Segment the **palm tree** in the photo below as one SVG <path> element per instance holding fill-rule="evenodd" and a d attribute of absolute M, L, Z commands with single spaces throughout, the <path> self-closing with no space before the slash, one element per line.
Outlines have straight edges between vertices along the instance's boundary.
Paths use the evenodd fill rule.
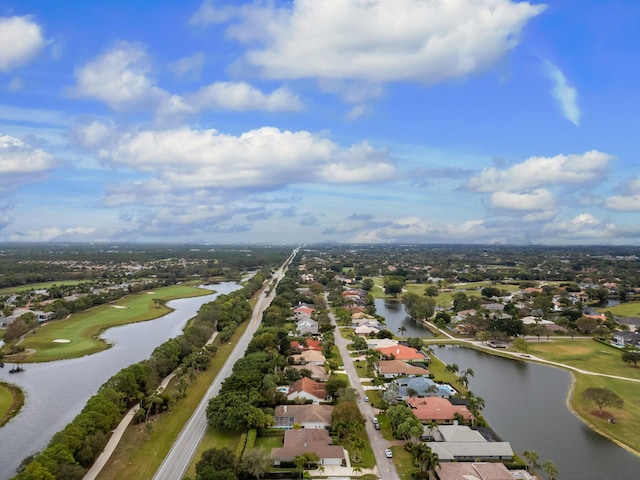
<path fill-rule="evenodd" d="M 537 452 L 532 450 L 525 450 L 522 454 L 525 459 L 529 473 L 534 474 L 532 473 L 541 466 L 538 464 L 539 456 Z"/>
<path fill-rule="evenodd" d="M 414 464 L 417 465 L 421 472 L 427 472 L 430 478 L 434 478 L 437 469 L 440 465 L 439 458 L 437 454 L 433 452 L 429 446 L 425 443 L 421 443 L 419 444 L 415 444 L 411 449 L 412 456 Z"/>
<path fill-rule="evenodd" d="M 448 364 L 445 368 L 446 371 L 451 373 L 456 374 L 458 373 L 459 369 L 458 365 L 455 363 L 451 364 Z"/>
<path fill-rule="evenodd" d="M 403 325 L 402 325 L 398 328 L 398 334 L 403 337 L 407 330 L 405 326 Z"/>
<path fill-rule="evenodd" d="M 542 468 L 545 472 L 547 474 L 548 480 L 555 480 L 558 473 L 558 471 L 555 465 L 551 461 L 547 461 L 543 463 Z"/>

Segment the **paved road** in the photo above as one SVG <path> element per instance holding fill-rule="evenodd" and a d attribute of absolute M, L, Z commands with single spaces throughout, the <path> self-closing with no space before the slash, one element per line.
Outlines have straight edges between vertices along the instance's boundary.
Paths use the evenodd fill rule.
<path fill-rule="evenodd" d="M 370 404 L 364 401 L 366 394 L 356 370 L 349 352 L 347 346 L 350 342 L 343 337 L 338 327 L 335 334 L 335 343 L 338 348 L 343 360 L 345 372 L 348 376 L 351 385 L 360 396 L 359 405 L 360 409 L 367 421 L 365 426 L 369 439 L 377 464 L 379 477 L 383 480 L 399 480 L 399 476 L 392 459 L 386 458 L 384 450 L 390 447 L 391 443 L 382 437 L 381 431 L 375 429 L 373 425 L 372 418 L 377 413 Z M 333 325 L 337 327 L 336 319 L 330 311 L 329 315 Z"/>
<path fill-rule="evenodd" d="M 247 347 L 261 321 L 262 313 L 269 305 L 275 296 L 275 287 L 283 277 L 288 266 L 297 253 L 297 248 L 273 276 L 270 287 L 261 293 L 255 306 L 248 327 L 208 390 L 191 417 L 177 438 L 168 454 L 154 476 L 153 480 L 178 480 L 183 478 L 207 430 L 206 409 L 209 400 L 218 394 L 222 382 L 231 374 L 233 366 L 237 360 L 243 357 Z M 270 294 L 266 296 L 266 290 L 270 290 Z"/>

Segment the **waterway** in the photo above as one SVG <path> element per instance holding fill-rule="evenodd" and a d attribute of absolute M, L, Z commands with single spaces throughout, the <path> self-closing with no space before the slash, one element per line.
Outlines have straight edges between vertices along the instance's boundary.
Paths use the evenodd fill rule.
<path fill-rule="evenodd" d="M 404 306 L 400 300 L 384 299 L 379 298 L 374 300 L 377 315 L 384 316 L 387 328 L 393 333 L 397 335 L 399 327 L 404 326 L 406 332 L 400 335 L 406 337 L 432 337 L 433 335 L 429 329 L 413 320 L 410 317 L 406 312 Z"/>
<path fill-rule="evenodd" d="M 233 281 L 202 287 L 216 291 L 210 295 L 174 300 L 167 305 L 175 310 L 155 320 L 111 328 L 101 336 L 114 347 L 96 354 L 80 358 L 39 364 L 26 364 L 24 372 L 12 375 L 8 374 L 8 368 L 0 369 L 0 380 L 18 385 L 26 394 L 25 404 L 20 413 L 0 430 L 0 479 L 6 480 L 15 474 L 15 470 L 25 457 L 41 450 L 55 433 L 61 430 L 80 412 L 88 400 L 106 380 L 125 367 L 149 357 L 154 348 L 171 338 L 179 335 L 189 319 L 195 316 L 201 305 L 213 301 L 219 294 L 227 294 L 241 287 Z"/>
<path fill-rule="evenodd" d="M 639 478 L 640 458 L 634 455 L 593 431 L 569 411 L 566 401 L 571 381 L 571 374 L 564 370 L 518 360 L 505 359 L 470 349 L 450 346 L 435 349 L 436 356 L 448 364 L 456 363 L 461 371 L 471 367 L 475 374 L 470 383 L 470 389 L 485 400 L 484 416 L 494 429 L 505 441 L 509 441 L 515 451 L 534 450 L 539 454 L 541 464 L 547 460 L 553 461 L 559 472 L 558 478 L 565 480 L 602 480 L 630 478 Z"/>

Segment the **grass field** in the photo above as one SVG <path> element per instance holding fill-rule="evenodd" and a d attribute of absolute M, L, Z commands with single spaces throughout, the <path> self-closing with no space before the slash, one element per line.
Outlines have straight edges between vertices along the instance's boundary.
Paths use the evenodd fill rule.
<path fill-rule="evenodd" d="M 154 319 L 166 314 L 171 310 L 165 306 L 159 307 L 153 304 L 153 298 L 168 300 L 209 294 L 211 291 L 180 285 L 158 289 L 153 292 L 142 292 L 138 294 L 126 296 L 116 302 L 96 307 L 86 311 L 74 314 L 67 319 L 50 322 L 39 327 L 34 334 L 28 333 L 21 344 L 27 349 L 36 351 L 25 357 L 24 362 L 44 362 L 78 357 L 94 353 L 109 348 L 108 344 L 98 338 L 101 332 L 110 327 Z M 53 340 L 70 340 L 65 343 L 58 343 Z"/>
<path fill-rule="evenodd" d="M 624 363 L 621 359 L 622 352 L 617 348 L 589 339 L 579 339 L 555 339 L 549 342 L 545 341 L 538 342 L 534 340 L 529 342 L 529 353 L 551 361 L 563 363 L 581 369 L 601 373 L 632 378 L 640 380 L 640 368 L 635 368 L 631 365 Z"/>
<path fill-rule="evenodd" d="M 153 420 L 154 429 L 149 437 L 144 430 L 144 425 L 130 425 L 111 458 L 98 477 L 99 480 L 117 480 L 125 478 L 140 480 L 152 479 L 161 463 L 170 449 L 178 434 L 190 417 L 221 368 L 224 364 L 231 351 L 246 328 L 246 323 L 243 323 L 233 337 L 230 344 L 219 345 L 216 357 L 214 357 L 208 370 L 198 375 L 196 379 L 188 388 L 187 395 L 173 406 L 170 412 L 160 415 Z M 235 436 L 227 433 L 221 434 L 212 430 L 208 431 L 195 456 L 189 472 L 195 472 L 195 463 L 200 457 L 204 450 L 215 447 L 221 448 L 225 446 L 234 449 L 240 435 Z"/>
<path fill-rule="evenodd" d="M 0 294 L 4 294 L 19 293 L 25 291 L 34 290 L 38 290 L 47 289 L 54 285 L 76 285 L 84 282 L 88 282 L 92 280 L 61 280 L 59 281 L 55 281 L 38 283 L 32 284 L 13 287 L 8 287 L 0 289 Z"/>
<path fill-rule="evenodd" d="M 630 302 L 624 303 L 612 307 L 598 308 L 597 310 L 602 313 L 609 311 L 614 315 L 625 317 L 640 317 L 640 302 Z"/>
<path fill-rule="evenodd" d="M 0 427 L 1 427 L 14 417 L 21 409 L 24 403 L 24 393 L 17 387 L 0 381 Z"/>

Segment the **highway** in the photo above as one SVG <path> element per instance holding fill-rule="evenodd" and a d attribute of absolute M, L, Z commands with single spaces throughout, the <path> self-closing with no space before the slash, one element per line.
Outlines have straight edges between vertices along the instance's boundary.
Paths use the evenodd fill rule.
<path fill-rule="evenodd" d="M 253 310 L 250 322 L 245 332 L 235 347 L 193 414 L 176 439 L 172 447 L 154 476 L 153 480 L 178 480 L 183 478 L 207 430 L 206 410 L 209 400 L 218 394 L 222 382 L 231 374 L 233 366 L 237 360 L 243 357 L 247 347 L 261 321 L 263 311 L 269 306 L 276 294 L 276 286 L 283 277 L 290 263 L 297 253 L 298 249 L 295 249 L 285 262 L 273 275 L 269 286 L 261 293 Z M 267 297 L 266 291 L 270 292 Z"/>

